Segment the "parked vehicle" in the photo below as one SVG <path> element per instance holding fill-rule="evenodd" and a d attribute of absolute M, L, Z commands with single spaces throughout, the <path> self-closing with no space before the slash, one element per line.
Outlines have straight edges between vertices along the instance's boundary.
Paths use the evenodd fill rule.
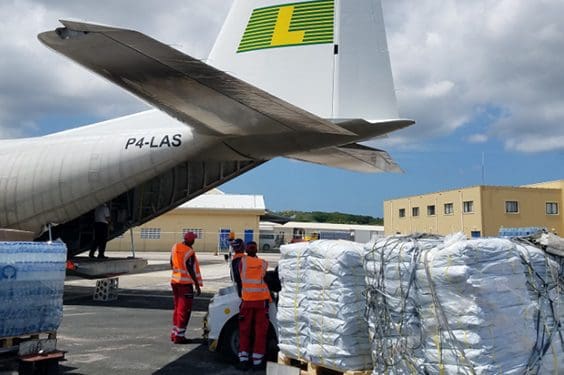
<path fill-rule="evenodd" d="M 267 233 L 261 233 L 259 236 L 259 248 L 263 251 L 268 251 L 277 247 L 276 238 L 275 234 Z"/>

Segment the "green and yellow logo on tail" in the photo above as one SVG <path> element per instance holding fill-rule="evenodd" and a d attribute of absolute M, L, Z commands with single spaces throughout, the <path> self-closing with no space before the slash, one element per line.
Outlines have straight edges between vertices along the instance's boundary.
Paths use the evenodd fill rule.
<path fill-rule="evenodd" d="M 238 48 L 237 52 L 246 52 L 260 49 L 315 44 L 333 43 L 334 25 L 334 0 L 316 0 L 318 1 L 301 2 L 254 9 Z"/>

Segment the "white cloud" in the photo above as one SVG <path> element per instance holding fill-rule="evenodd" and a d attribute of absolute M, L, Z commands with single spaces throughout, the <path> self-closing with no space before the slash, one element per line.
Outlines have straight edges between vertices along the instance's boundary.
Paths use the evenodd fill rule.
<path fill-rule="evenodd" d="M 427 97 L 431 98 L 436 97 L 441 97 L 447 95 L 454 88 L 455 84 L 451 81 L 447 80 L 442 80 L 444 81 L 429 83 L 422 89 L 421 93 L 423 97 Z"/>
<path fill-rule="evenodd" d="M 121 89 L 43 46 L 37 39 L 38 33 L 60 27 L 59 19 L 77 19 L 139 30 L 197 58 L 205 58 L 213 43 L 229 7 L 231 1 L 217 0 L 207 0 L 203 2 L 189 2 L 182 0 L 170 0 L 164 7 L 162 1 L 152 0 L 139 1 L 125 0 L 118 2 L 107 0 L 92 2 L 32 0 L 0 2 L 0 13 L 3 17 L 0 28 L 0 137 L 4 138 L 42 133 L 36 124 L 52 117 L 65 116 L 105 119 L 142 110 L 146 105 Z"/>
<path fill-rule="evenodd" d="M 396 133 L 377 145 L 407 148 L 424 148 L 423 143 L 448 134 L 462 127 L 470 127 L 486 108 L 498 108 L 499 118 L 490 119 L 489 129 L 468 129 L 467 133 L 501 140 L 508 149 L 525 152 L 534 152 L 564 149 L 564 142 L 558 142 L 564 135 L 564 76 L 561 72 L 561 63 L 564 59 L 564 24 L 560 19 L 564 11 L 564 3 L 560 0 L 527 1 L 515 0 L 480 0 L 468 1 L 444 0 L 383 0 L 391 56 L 401 116 L 417 120 L 415 126 Z M 142 110 L 146 105 L 118 88 L 42 46 L 35 36 L 40 32 L 59 27 L 58 19 L 81 19 L 139 30 L 197 58 L 206 58 L 231 2 L 223 0 L 190 1 L 170 0 L 165 5 L 159 0 L 135 0 L 84 2 L 68 0 L 19 0 L 1 2 L 0 49 L 0 137 L 22 136 L 41 132 L 37 127 L 44 119 L 61 115 L 90 118 L 106 118 Z"/>
<path fill-rule="evenodd" d="M 508 141 L 510 148 L 519 151 L 528 153 L 543 152 L 553 150 L 562 149 L 562 145 L 564 144 L 564 135 L 552 136 L 539 136 L 531 135 L 523 139 L 512 139 Z"/>
<path fill-rule="evenodd" d="M 488 141 L 488 139 L 487 135 L 483 134 L 473 134 L 468 137 L 467 140 L 470 143 L 484 143 Z"/>
<path fill-rule="evenodd" d="M 391 138 L 401 142 L 420 142 L 433 137 L 445 135 L 462 126 L 470 126 L 481 113 L 480 108 L 486 107 L 499 108 L 504 117 L 493 121 L 487 131 L 488 136 L 500 139 L 508 149 L 531 152 L 564 149 L 564 142 L 546 142 L 544 147 L 532 147 L 549 135 L 557 139 L 564 135 L 564 128 L 560 125 L 564 120 L 564 75 L 561 71 L 561 63 L 564 59 L 564 23 L 560 22 L 564 10 L 564 2 L 557 0 L 534 2 L 515 0 L 476 0 L 472 1 L 438 0 L 423 0 L 415 2 L 406 0 L 383 0 L 391 56 L 401 115 L 418 121 L 415 126 Z"/>

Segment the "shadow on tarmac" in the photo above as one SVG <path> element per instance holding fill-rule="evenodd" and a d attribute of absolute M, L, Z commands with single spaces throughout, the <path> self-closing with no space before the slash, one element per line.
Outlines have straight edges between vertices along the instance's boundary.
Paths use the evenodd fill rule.
<path fill-rule="evenodd" d="M 192 374 L 205 375 L 211 374 L 220 375 L 254 374 L 261 375 L 266 374 L 266 371 L 242 372 L 236 369 L 233 364 L 226 362 L 216 353 L 209 351 L 204 340 L 201 338 L 202 344 L 180 357 L 175 361 L 168 364 L 164 367 L 157 371 L 153 372 L 153 375 L 174 375 L 186 373 Z"/>
<path fill-rule="evenodd" d="M 93 300 L 93 295 L 96 287 L 65 285 L 63 300 L 63 305 L 76 306 L 94 306 L 135 308 L 144 309 L 173 310 L 173 300 L 172 291 L 155 290 L 119 289 L 119 295 L 117 300 L 109 301 L 97 301 Z M 203 311 L 207 312 L 209 301 L 213 295 L 210 293 L 202 293 L 202 295 L 194 299 L 192 311 Z"/>
<path fill-rule="evenodd" d="M 73 375 L 87 375 L 84 373 L 78 372 L 74 372 L 74 371 L 78 369 L 77 367 L 67 366 L 66 367 L 65 362 L 61 362 L 59 366 L 59 374 L 63 374 L 70 373 L 72 372 Z"/>

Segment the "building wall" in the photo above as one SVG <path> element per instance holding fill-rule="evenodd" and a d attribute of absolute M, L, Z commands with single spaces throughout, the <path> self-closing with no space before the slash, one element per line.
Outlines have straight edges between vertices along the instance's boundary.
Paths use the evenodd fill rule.
<path fill-rule="evenodd" d="M 484 217 L 484 231 L 486 236 L 494 236 L 498 234 L 501 227 L 545 227 L 549 230 L 559 233 L 563 233 L 562 230 L 563 221 L 561 212 L 557 215 L 550 215 L 546 213 L 546 202 L 553 202 L 558 203 L 559 212 L 562 208 L 562 191 L 558 189 L 534 188 L 512 187 L 497 187 L 483 186 L 484 195 L 483 207 Z M 505 201 L 514 201 L 518 202 L 518 213 L 506 213 Z"/>
<path fill-rule="evenodd" d="M 434 233 L 443 235 L 459 231 L 463 232 L 469 237 L 479 232 L 480 236 L 497 236 L 501 227 L 544 227 L 559 234 L 564 233 L 564 219 L 561 211 L 564 200 L 564 181 L 556 181 L 548 183 L 531 185 L 527 187 L 506 187 L 480 186 L 403 198 L 384 202 L 384 219 L 385 234 L 389 235 L 397 233 L 408 234 L 419 232 Z M 505 201 L 518 201 L 518 213 L 507 213 Z M 546 213 L 546 204 L 549 202 L 557 203 L 559 213 L 554 215 Z M 464 202 L 472 202 L 472 212 L 463 212 Z M 428 215 L 426 208 L 431 205 L 435 205 L 435 215 Z M 453 213 L 445 213 L 445 204 L 452 204 Z M 413 216 L 414 207 L 419 207 L 419 216 Z M 399 209 L 404 209 L 405 216 L 400 218 Z"/>
<path fill-rule="evenodd" d="M 522 186 L 525 187 L 546 188 L 549 189 L 558 189 L 560 192 L 560 201 L 559 210 L 562 210 L 562 204 L 564 204 L 564 180 L 559 180 L 555 181 L 552 181 Z M 560 211 L 560 216 L 559 227 L 555 227 L 554 232 L 557 232 L 560 236 L 564 236 L 564 216 Z"/>
<path fill-rule="evenodd" d="M 386 235 L 397 234 L 423 233 L 446 234 L 461 231 L 470 236 L 472 231 L 480 231 L 482 226 L 482 218 L 479 209 L 481 200 L 480 187 L 475 187 L 403 198 L 384 202 L 384 230 Z M 473 210 L 467 213 L 463 213 L 463 202 L 472 202 Z M 452 213 L 445 213 L 445 207 L 448 203 L 452 208 Z M 400 209 L 405 210 L 405 217 L 400 217 Z M 431 214 L 429 206 L 434 206 L 435 213 Z M 412 215 L 417 207 L 419 212 L 417 216 Z"/>
<path fill-rule="evenodd" d="M 181 210 L 174 210 L 147 223 L 140 227 L 134 228 L 134 245 L 136 251 L 170 251 L 174 243 L 182 241 L 183 229 L 198 230 L 199 237 L 195 243 L 195 251 L 216 252 L 218 248 L 220 229 L 226 229 L 235 232 L 237 237 L 244 238 L 244 230 L 253 230 L 254 240 L 258 240 L 259 230 L 259 219 L 262 212 L 244 211 L 234 212 L 218 210 L 205 210 L 183 209 Z M 108 250 L 122 250 L 131 251 L 131 239 L 128 231 L 122 238 L 116 238 L 108 243 Z M 160 229 L 160 239 L 141 239 L 141 231 L 149 228 Z"/>

